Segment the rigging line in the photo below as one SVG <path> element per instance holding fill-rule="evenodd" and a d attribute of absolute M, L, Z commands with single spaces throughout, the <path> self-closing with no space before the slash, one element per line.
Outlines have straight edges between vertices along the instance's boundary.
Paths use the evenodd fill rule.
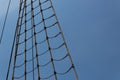
<path fill-rule="evenodd" d="M 25 63 L 24 67 L 25 71 L 24 69 L 24 75 L 25 75 L 24 79 L 27 80 L 27 57 L 26 53 L 27 49 L 26 51 L 27 45 L 27 39 L 26 41 L 27 35 L 27 29 L 26 31 L 27 27 L 27 23 L 26 18 L 27 20 L 27 13 L 26 15 L 27 9 L 27 5 L 26 7 L 27 1 L 25 0 L 24 5 L 24 9 L 25 11 L 24 16 L 25 14 L 24 20 L 25 24 L 24 25 L 25 29 L 23 30 L 25 31 L 24 36 L 25 34 L 24 39 L 25 39 L 24 42 L 24 50 L 25 50 L 24 54 L 24 58 L 25 62 L 23 63 Z"/>
<path fill-rule="evenodd" d="M 9 0 L 9 1 L 6 13 L 3 25 L 2 30 L 2 32 L 0 36 L 0 44 L 1 44 L 4 32 L 4 31 L 6 24 L 7 19 L 10 6 L 11 2 L 11 0 Z"/>
<path fill-rule="evenodd" d="M 73 63 L 72 58 L 69 51 L 68 47 L 66 43 L 66 41 L 62 32 L 61 26 L 59 22 L 58 18 L 55 11 L 54 7 L 52 6 L 52 9 L 55 15 L 57 22 L 58 22 L 58 26 L 61 32 L 62 37 L 66 47 L 69 57 L 70 60 L 73 65 Z M 76 80 L 79 80 L 79 78 L 75 67 L 73 67 L 74 72 L 75 74 Z M 53 4 L 52 1 L 53 0 L 50 0 L 50 4 L 52 5 Z"/>
<path fill-rule="evenodd" d="M 53 57 L 51 49 L 50 42 L 48 38 L 48 34 L 46 28 L 47 30 L 45 22 L 44 13 L 42 7 L 41 0 L 38 0 L 39 2 L 41 13 L 42 18 L 44 27 L 46 37 L 47 43 L 49 49 L 51 61 L 52 61 L 52 65 L 55 77 L 55 80 L 58 80 L 57 77 L 55 65 L 53 61 Z M 52 6 L 52 5 L 51 4 L 51 6 Z"/>
<path fill-rule="evenodd" d="M 13 54 L 15 42 L 16 40 L 16 35 L 18 27 L 17 26 L 16 29 L 15 30 L 14 37 L 12 45 L 12 48 L 9 61 L 8 69 L 6 77 L 6 80 L 8 80 L 10 68 L 11 63 Z M 19 13 L 20 15 L 20 13 L 21 9 L 20 11 L 21 7 L 20 5 L 19 9 Z M 19 20 L 18 19 L 17 24 L 16 26 L 18 25 Z M 20 2 L 20 4 L 21 4 L 21 3 Z M 20 17 L 21 16 L 19 16 L 19 17 Z"/>
<path fill-rule="evenodd" d="M 11 63 L 12 59 L 13 53 L 15 42 L 16 35 L 17 31 L 17 27 L 14 35 L 14 40 L 13 41 L 11 53 L 9 63 L 8 69 L 7 73 L 6 80 L 8 80 L 8 79 L 10 68 Z"/>
<path fill-rule="evenodd" d="M 20 25 L 18 30 L 17 28 L 16 38 L 16 42 L 15 47 L 16 45 L 15 50 L 14 55 L 15 53 L 14 58 L 14 60 L 13 65 L 14 63 L 13 67 L 12 78 L 12 80 L 14 80 L 15 68 L 17 55 L 18 48 L 19 38 L 20 40 L 19 35 L 21 31 L 21 27 Z M 24 14 L 24 10 L 21 10 L 21 8 L 20 8 L 21 14 L 22 12 L 21 16 L 25 15 Z M 24 17 L 22 17 L 20 21 L 19 20 L 20 24 L 21 24 L 23 20 L 22 18 Z M 22 1 L 24 0 L 20 0 L 20 2 L 22 5 Z M 19 25 L 15 26 L 18 27 L 18 26 Z M 20 17 L 20 14 L 19 15 Z M 21 6 L 21 5 L 20 5 L 20 6 Z"/>
<path fill-rule="evenodd" d="M 32 62 L 32 66 L 33 72 L 32 71 L 33 75 L 32 73 L 33 79 L 34 80 L 35 80 L 35 67 L 34 69 L 35 63 L 33 57 L 34 59 L 34 46 L 33 48 L 34 44 L 34 35 L 33 37 L 34 32 L 32 24 L 32 19 L 31 21 L 31 30 L 32 40 L 31 44 L 32 42 L 32 60 L 33 58 Z M 31 13 L 32 15 L 32 12 Z"/>
<path fill-rule="evenodd" d="M 36 60 L 37 66 L 38 76 L 38 80 L 40 80 L 40 72 L 39 65 L 38 52 L 38 48 L 36 42 L 37 44 L 36 34 L 36 30 L 35 25 L 36 27 L 35 22 L 34 17 L 35 19 L 34 14 L 34 7 L 33 0 L 31 0 L 31 11 L 32 23 L 31 23 L 33 27 L 34 37 L 34 41 L 36 54 Z"/>

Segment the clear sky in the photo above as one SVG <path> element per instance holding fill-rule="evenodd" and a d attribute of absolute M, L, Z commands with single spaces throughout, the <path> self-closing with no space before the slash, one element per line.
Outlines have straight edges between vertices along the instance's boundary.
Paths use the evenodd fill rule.
<path fill-rule="evenodd" d="M 80 80 L 120 80 L 120 0 L 53 0 L 53 3 L 60 22 L 67 42 L 73 59 L 75 65 L 79 76 Z M 5 36 L 4 36 L 2 45 L 0 45 L 0 80 L 4 79 L 5 72 L 8 64 L 8 60 L 10 53 L 8 53 L 10 50 L 13 32 L 17 17 L 15 17 L 18 10 L 16 10 L 18 4 L 17 0 L 13 0 L 12 7 L 11 6 L 9 17 L 7 22 L 7 26 L 5 32 Z M 0 28 L 1 28 L 4 18 L 5 11 L 8 0 L 0 0 Z"/>

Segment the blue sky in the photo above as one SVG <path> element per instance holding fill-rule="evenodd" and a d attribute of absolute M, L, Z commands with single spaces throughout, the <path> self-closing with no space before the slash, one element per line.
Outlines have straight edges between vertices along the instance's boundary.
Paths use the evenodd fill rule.
<path fill-rule="evenodd" d="M 57 0 L 53 0 L 53 3 L 60 22 L 67 42 L 73 59 L 75 65 L 79 76 L 80 80 L 120 80 L 120 0 Z M 13 10 L 11 6 L 9 17 L 7 22 L 7 26 L 5 32 L 4 40 L 2 44 L 0 51 L 0 64 L 2 64 L 0 69 L 0 79 L 4 79 L 5 72 L 7 67 L 9 55 L 11 53 L 8 53 L 10 50 L 11 45 L 10 44 L 12 40 L 10 36 L 12 36 L 14 29 L 10 28 L 10 26 L 15 26 L 15 21 L 17 18 L 17 13 L 17 8 L 18 2 L 14 0 L 13 0 L 14 4 L 13 2 L 14 9 Z M 4 19 L 4 8 L 5 10 L 8 0 L 1 0 L 0 3 L 0 26 L 1 26 Z M 1 6 L 5 6 L 5 7 L 1 7 Z M 14 17 L 14 20 L 10 20 L 13 19 Z M 8 40 L 9 37 L 9 42 Z"/>

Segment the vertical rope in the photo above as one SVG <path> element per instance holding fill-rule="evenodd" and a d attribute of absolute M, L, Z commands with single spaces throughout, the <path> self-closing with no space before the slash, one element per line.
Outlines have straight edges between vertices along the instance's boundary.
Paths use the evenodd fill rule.
<path fill-rule="evenodd" d="M 27 12 L 26 8 L 27 9 L 26 3 L 27 4 L 26 0 L 25 0 L 24 5 L 25 11 L 24 16 L 25 14 L 24 21 L 25 25 L 24 23 L 25 30 L 23 31 L 25 32 L 24 34 L 25 36 L 24 37 L 25 41 L 24 39 L 25 44 L 24 42 L 25 49 L 24 50 L 25 54 L 24 52 L 25 62 L 24 60 L 25 63 L 24 68 L 25 66 L 24 75 L 25 73 L 25 78 L 24 79 L 26 80 L 27 78 L 27 74 L 26 76 L 27 72 L 27 68 L 26 70 L 27 64 L 26 63 L 27 61 L 26 56 L 27 58 L 26 54 L 27 50 L 26 49 L 27 45 L 26 47 L 27 43 L 26 45 L 27 38 L 26 40 L 27 33 L 26 26 L 27 26 L 27 22 L 26 17 L 27 17 L 26 10 Z"/>
<path fill-rule="evenodd" d="M 53 60 L 53 58 L 51 50 L 50 43 L 48 38 L 48 34 L 46 28 L 45 20 L 44 16 L 43 11 L 40 0 L 39 0 L 39 4 L 42 17 L 42 19 L 44 27 L 46 38 L 48 46 L 49 52 L 50 52 L 50 56 L 52 63 L 53 71 L 54 69 L 55 80 L 57 80 L 57 75 L 55 67 Z"/>
<path fill-rule="evenodd" d="M 37 44 L 36 35 L 35 23 L 34 18 L 34 11 L 33 0 L 31 0 L 31 6 L 32 16 L 31 14 L 32 20 L 32 24 L 34 32 L 34 41 L 36 53 L 36 58 L 37 64 L 38 76 L 38 80 L 40 80 L 40 72 L 39 65 L 38 52 Z"/>
<path fill-rule="evenodd" d="M 33 59 L 32 62 L 33 76 L 33 80 L 35 80 L 35 76 L 34 69 L 34 48 L 32 48 L 32 58 Z M 34 40 L 33 33 L 34 35 L 33 26 L 33 22 L 32 24 L 33 21 L 31 19 L 31 29 L 32 41 L 32 47 L 34 46 Z M 31 7 L 31 12 L 32 10 L 32 5 Z M 32 16 L 32 11 L 31 13 L 31 18 Z M 31 0 L 31 4 L 32 4 L 32 0 Z"/>
<path fill-rule="evenodd" d="M 73 63 L 72 58 L 69 51 L 68 47 L 66 43 L 66 41 L 62 32 L 62 30 L 58 19 L 54 8 L 52 2 L 52 0 L 50 0 L 51 5 L 56 18 L 57 22 L 58 22 L 58 26 L 60 30 L 63 40 L 67 50 L 68 55 L 72 65 L 76 78 L 76 80 L 79 80 L 75 67 Z"/>
<path fill-rule="evenodd" d="M 19 38 L 21 30 L 21 26 L 23 18 L 24 12 L 24 8 L 22 11 L 21 21 L 20 22 L 20 26 L 19 23 L 16 27 L 20 27 L 18 28 L 17 28 L 16 39 L 16 45 L 14 58 L 14 63 L 13 67 L 12 80 L 14 80 L 15 69 L 16 61 L 17 53 L 19 42 L 19 40 L 20 36 Z M 23 1 L 22 3 L 23 0 L 22 1 L 20 0 L 22 6 Z"/>
<path fill-rule="evenodd" d="M 19 10 L 18 19 L 15 31 L 13 42 L 12 47 L 11 53 L 10 57 L 9 62 L 7 73 L 6 80 L 8 80 L 10 68 L 11 63 L 13 54 L 15 42 L 16 42 L 15 39 L 16 39 L 16 35 L 18 28 L 17 26 L 19 25 L 20 14 L 21 10 L 21 1 L 19 5 Z"/>

